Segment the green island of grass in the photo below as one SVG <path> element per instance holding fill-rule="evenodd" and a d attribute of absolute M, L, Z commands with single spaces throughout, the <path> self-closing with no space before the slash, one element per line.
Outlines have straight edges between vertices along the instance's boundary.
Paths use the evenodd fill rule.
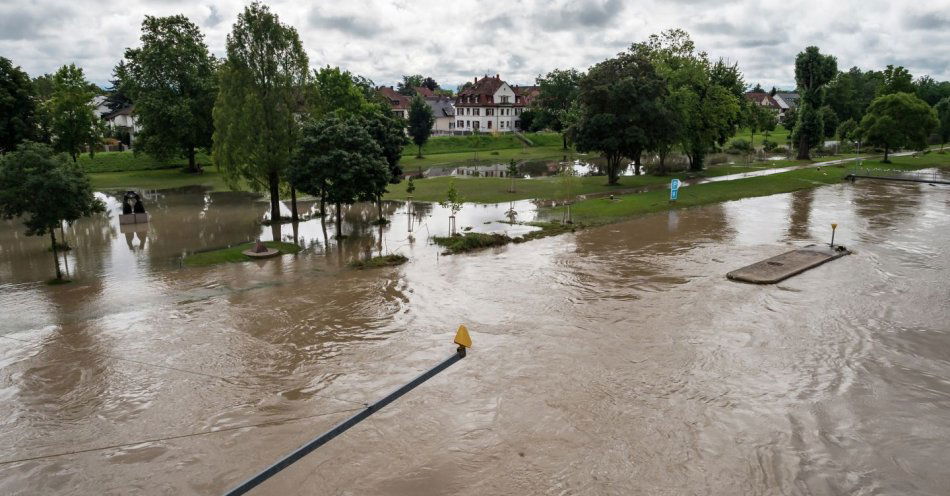
<path fill-rule="evenodd" d="M 206 266 L 224 263 L 246 262 L 254 259 L 242 253 L 245 250 L 251 249 L 255 243 L 251 242 L 225 248 L 195 253 L 185 256 L 183 260 L 184 265 L 195 267 Z M 281 254 L 295 254 L 301 250 L 301 246 L 291 243 L 267 241 L 263 244 L 269 248 L 274 248 L 280 250 Z"/>
<path fill-rule="evenodd" d="M 497 233 L 487 233 L 469 232 L 448 236 L 436 236 L 432 238 L 434 243 L 445 248 L 444 254 L 458 254 L 497 246 L 501 246 L 511 243 L 519 243 L 574 231 L 582 226 L 570 224 L 564 224 L 557 222 L 534 222 L 526 224 L 540 227 L 540 229 L 513 238 L 505 234 Z"/>
<path fill-rule="evenodd" d="M 397 266 L 407 262 L 409 260 L 406 256 L 399 254 L 388 254 L 390 255 L 378 256 L 365 260 L 357 260 L 349 263 L 350 267 L 357 269 L 367 269 L 393 266 Z"/>

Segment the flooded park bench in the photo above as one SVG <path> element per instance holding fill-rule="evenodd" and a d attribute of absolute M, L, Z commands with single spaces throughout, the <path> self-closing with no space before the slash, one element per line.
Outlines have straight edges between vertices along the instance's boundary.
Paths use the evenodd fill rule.
<path fill-rule="evenodd" d="M 146 212 L 143 204 L 140 195 L 132 191 L 127 191 L 123 197 L 123 212 L 119 217 L 119 226 L 133 224 L 143 224 L 149 222 L 149 216 Z M 134 206 L 131 202 L 134 201 Z"/>
<path fill-rule="evenodd" d="M 787 252 L 727 273 L 727 278 L 737 281 L 758 284 L 774 284 L 813 268 L 851 253 L 846 248 L 840 245 L 835 246 L 823 245 L 809 245 L 802 248 Z"/>

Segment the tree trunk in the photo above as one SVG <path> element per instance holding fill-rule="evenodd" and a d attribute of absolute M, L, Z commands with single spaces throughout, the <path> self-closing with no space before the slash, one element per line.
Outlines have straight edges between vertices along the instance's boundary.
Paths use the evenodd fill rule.
<path fill-rule="evenodd" d="M 297 206 L 296 191 L 294 187 L 291 187 L 291 196 L 292 204 L 291 208 L 292 222 L 296 224 L 299 222 L 299 219 Z"/>
<path fill-rule="evenodd" d="M 423 158 L 422 151 L 421 152 L 422 145 L 417 145 L 418 149 L 417 158 Z"/>
<path fill-rule="evenodd" d="M 326 197 L 325 191 L 321 188 L 320 197 L 320 213 L 321 217 L 325 217 L 326 215 L 325 209 Z"/>
<path fill-rule="evenodd" d="M 271 210 L 271 223 L 280 224 L 281 218 L 279 207 L 279 179 L 276 171 L 272 171 L 268 177 L 269 183 Z"/>
<path fill-rule="evenodd" d="M 379 225 L 382 225 L 384 220 L 382 211 L 381 202 L 381 195 L 377 194 L 376 197 L 376 203 L 378 214 L 378 221 Z"/>
<path fill-rule="evenodd" d="M 635 175 L 637 176 L 641 175 L 641 160 L 642 152 L 636 152 L 634 158 L 634 163 Z"/>
<path fill-rule="evenodd" d="M 618 175 L 619 169 L 620 156 L 615 158 L 608 158 L 608 185 L 614 185 L 618 183 L 619 173 Z"/>
<path fill-rule="evenodd" d="M 337 239 L 342 239 L 342 226 L 341 207 L 341 203 L 336 203 L 336 223 Z"/>
<path fill-rule="evenodd" d="M 53 251 L 56 276 L 56 280 L 62 280 L 62 275 L 58 258 L 58 253 L 56 240 L 54 230 L 51 228 L 50 232 L 52 251 Z"/>
<path fill-rule="evenodd" d="M 884 160 L 882 160 L 886 163 L 888 163 L 889 151 L 888 146 L 885 145 L 884 150 Z"/>
<path fill-rule="evenodd" d="M 800 160 L 810 160 L 809 149 L 807 143 L 807 137 L 801 136 L 799 144 L 799 150 L 797 158 Z"/>
<path fill-rule="evenodd" d="M 567 143 L 566 134 L 564 133 L 562 133 L 562 149 L 567 149 Z"/>

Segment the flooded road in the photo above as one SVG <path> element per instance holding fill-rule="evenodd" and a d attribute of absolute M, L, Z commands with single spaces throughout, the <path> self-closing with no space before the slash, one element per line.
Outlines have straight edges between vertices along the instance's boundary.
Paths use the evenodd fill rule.
<path fill-rule="evenodd" d="M 181 253 L 243 242 L 272 232 L 260 224 L 268 205 L 246 195 L 193 191 L 149 194 L 152 221 L 147 232 L 122 233 L 113 216 L 82 221 L 66 234 L 75 248 L 67 258 L 76 283 L 55 287 L 33 282 L 50 277 L 53 269 L 45 239 L 24 238 L 15 224 L 0 224 L 0 447 L 0 494 L 218 494 L 452 353 L 454 329 L 464 321 L 471 331 L 475 346 L 464 360 L 261 486 L 259 494 L 945 494 L 950 481 L 946 460 L 950 447 L 950 189 L 867 181 L 658 214 L 623 223 L 473 254 L 444 257 L 426 239 L 447 229 L 448 214 L 438 206 L 386 204 L 391 226 L 372 226 L 376 209 L 359 206 L 346 210 L 346 240 L 325 239 L 319 219 L 300 224 L 295 237 L 307 250 L 278 260 L 180 269 Z M 856 253 L 771 287 L 728 282 L 724 273 L 796 246 L 829 239 L 831 221 L 839 224 L 836 240 Z M 539 215 L 531 202 L 463 208 L 458 225 L 484 231 L 526 229 L 502 222 L 510 209 L 521 222 Z M 347 269 L 346 262 L 378 251 L 405 253 L 411 261 L 401 267 L 362 271 Z M 294 226 L 283 225 L 279 236 L 293 240 Z"/>

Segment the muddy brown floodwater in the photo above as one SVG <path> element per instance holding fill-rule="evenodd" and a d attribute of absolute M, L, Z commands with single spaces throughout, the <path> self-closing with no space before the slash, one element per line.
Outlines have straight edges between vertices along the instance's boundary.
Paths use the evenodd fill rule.
<path fill-rule="evenodd" d="M 80 222 L 65 234 L 75 248 L 66 258 L 75 283 L 54 288 L 37 282 L 53 274 L 45 239 L 24 238 L 15 223 L 0 223 L 0 494 L 218 494 L 453 352 L 453 329 L 465 322 L 475 343 L 467 358 L 261 486 L 256 494 L 406 495 L 493 494 L 946 494 L 950 479 L 950 189 L 866 181 L 647 216 L 628 222 L 468 255 L 442 256 L 426 237 L 446 230 L 447 214 L 437 206 L 416 205 L 412 243 L 404 204 L 386 204 L 393 225 L 373 227 L 374 209 L 359 205 L 346 211 L 348 240 L 325 240 L 319 219 L 300 224 L 295 234 L 305 251 L 278 260 L 180 269 L 180 254 L 270 236 L 260 224 L 268 205 L 249 195 L 190 190 L 147 193 L 152 221 L 146 232 L 123 232 L 115 221 L 115 195 L 105 195 L 112 214 Z M 856 253 L 771 287 L 729 282 L 724 273 L 807 242 L 828 241 L 831 221 L 839 224 L 837 239 Z M 493 206 L 465 206 L 458 226 L 497 231 L 526 229 L 498 222 L 512 207 L 521 221 L 538 215 L 530 201 Z M 411 261 L 401 267 L 361 271 L 346 268 L 346 261 L 382 250 L 406 253 Z M 294 239 L 294 227 L 285 224 L 280 237 Z"/>

